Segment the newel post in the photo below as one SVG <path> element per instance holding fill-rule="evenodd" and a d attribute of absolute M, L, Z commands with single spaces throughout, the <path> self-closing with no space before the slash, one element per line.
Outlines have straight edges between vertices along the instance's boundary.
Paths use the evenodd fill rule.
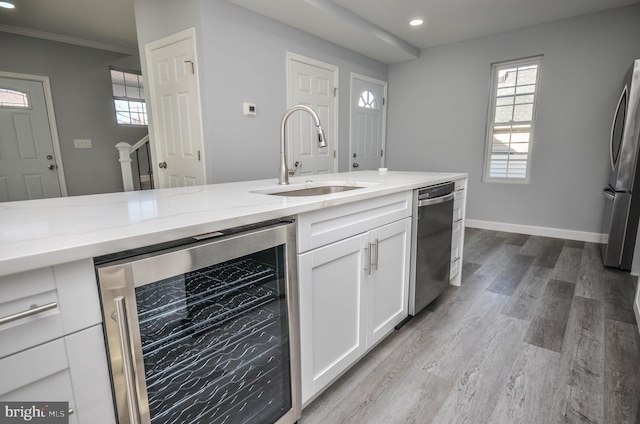
<path fill-rule="evenodd" d="M 133 179 L 131 165 L 132 160 L 130 156 L 131 146 L 129 143 L 124 142 L 120 142 L 115 146 L 119 152 L 119 160 L 121 167 L 122 177 L 123 181 L 124 191 L 133 191 L 134 189 Z"/>

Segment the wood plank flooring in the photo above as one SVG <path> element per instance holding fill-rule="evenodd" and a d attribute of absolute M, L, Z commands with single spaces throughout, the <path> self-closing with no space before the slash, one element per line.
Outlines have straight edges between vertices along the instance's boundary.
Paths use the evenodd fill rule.
<path fill-rule="evenodd" d="M 462 286 L 449 288 L 425 310 L 387 338 L 327 390 L 303 410 L 299 424 L 469 423 L 473 424 L 496 423 L 562 424 L 567 423 L 640 424 L 640 338 L 633 311 L 635 283 L 630 274 L 602 267 L 597 244 L 467 228 Z"/>

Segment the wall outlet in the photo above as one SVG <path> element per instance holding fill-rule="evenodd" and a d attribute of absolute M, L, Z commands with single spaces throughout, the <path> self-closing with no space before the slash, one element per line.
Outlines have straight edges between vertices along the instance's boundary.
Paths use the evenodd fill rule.
<path fill-rule="evenodd" d="M 248 103 L 247 102 L 243 103 L 243 111 L 245 116 L 256 116 L 256 105 L 252 103 Z"/>
<path fill-rule="evenodd" d="M 88 148 L 88 149 L 92 148 L 92 140 L 90 139 L 74 139 L 74 147 L 77 148 Z"/>

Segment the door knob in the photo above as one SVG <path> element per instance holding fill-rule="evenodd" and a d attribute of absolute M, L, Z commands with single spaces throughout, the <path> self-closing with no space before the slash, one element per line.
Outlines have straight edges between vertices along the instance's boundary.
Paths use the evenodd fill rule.
<path fill-rule="evenodd" d="M 353 168 L 358 168 L 359 166 L 360 165 L 356 162 L 355 162 L 352 164 Z"/>
<path fill-rule="evenodd" d="M 56 165 L 52 164 L 50 164 L 47 166 L 49 170 L 54 170 L 56 169 Z"/>
<path fill-rule="evenodd" d="M 164 169 L 168 168 L 167 167 L 167 163 L 166 162 L 163 162 L 159 163 L 159 168 Z"/>

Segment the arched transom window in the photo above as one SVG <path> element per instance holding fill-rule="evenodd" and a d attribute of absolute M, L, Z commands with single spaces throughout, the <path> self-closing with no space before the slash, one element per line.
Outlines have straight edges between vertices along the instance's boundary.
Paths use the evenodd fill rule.
<path fill-rule="evenodd" d="M 360 95 L 358 106 L 362 108 L 371 109 L 379 109 L 378 101 L 375 95 L 371 91 L 367 90 L 363 90 Z"/>
<path fill-rule="evenodd" d="M 4 88 L 0 88 L 0 107 L 8 107 L 29 108 L 29 101 L 27 93 L 22 92 Z"/>

